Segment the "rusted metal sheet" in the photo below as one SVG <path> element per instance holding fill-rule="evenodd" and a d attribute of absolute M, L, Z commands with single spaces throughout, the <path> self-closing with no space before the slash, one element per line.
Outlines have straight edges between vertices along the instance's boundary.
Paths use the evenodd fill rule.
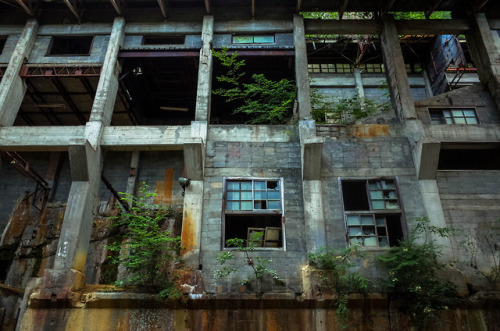
<path fill-rule="evenodd" d="M 22 66 L 19 75 L 24 78 L 33 77 L 99 77 L 101 72 L 102 66 Z"/>

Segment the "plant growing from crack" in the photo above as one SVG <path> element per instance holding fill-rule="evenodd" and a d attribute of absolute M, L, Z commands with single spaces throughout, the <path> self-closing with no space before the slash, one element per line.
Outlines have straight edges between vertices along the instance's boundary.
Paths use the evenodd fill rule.
<path fill-rule="evenodd" d="M 369 285 L 369 279 L 360 274 L 349 270 L 355 266 L 352 259 L 356 256 L 363 257 L 363 253 L 358 250 L 359 246 L 355 245 L 341 250 L 328 250 L 323 246 L 318 252 L 309 254 L 309 264 L 317 269 L 320 279 L 318 286 L 321 288 L 327 288 L 331 290 L 337 295 L 336 304 L 337 306 L 336 311 L 340 321 L 341 328 L 344 329 L 348 326 L 348 319 L 349 309 L 347 305 L 348 301 L 348 294 L 352 292 L 365 292 Z"/>
<path fill-rule="evenodd" d="M 438 321 L 439 313 L 460 302 L 455 287 L 452 283 L 438 278 L 437 272 L 444 268 L 444 264 L 438 262 L 437 257 L 441 255 L 441 247 L 435 244 L 430 240 L 430 236 L 447 237 L 453 233 L 453 229 L 446 227 L 438 227 L 431 225 L 428 217 L 417 218 L 415 228 L 409 233 L 407 238 L 400 240 L 399 245 L 391 248 L 387 253 L 377 257 L 388 270 L 388 278 L 385 282 L 387 287 L 392 290 L 392 295 L 403 300 L 402 310 L 409 316 L 417 330 L 424 330 L 430 321 Z"/>
<path fill-rule="evenodd" d="M 148 185 L 143 183 L 138 189 L 136 195 L 121 193 L 123 201 L 132 203 L 132 207 L 128 210 L 124 210 L 117 216 L 113 216 L 114 224 L 119 230 L 122 240 L 116 240 L 105 246 L 110 251 L 118 254 L 109 254 L 110 263 L 123 265 L 129 272 L 128 278 L 115 282 L 117 286 L 132 285 L 139 286 L 147 291 L 158 293 L 159 297 L 167 297 L 178 296 L 179 293 L 174 284 L 171 268 L 171 264 L 177 260 L 180 243 L 180 237 L 174 237 L 171 232 L 162 230 L 162 225 L 174 214 L 172 208 L 152 205 L 149 201 L 157 195 L 148 191 Z M 119 254 L 125 247 L 127 254 Z"/>
<path fill-rule="evenodd" d="M 261 232 L 253 232 L 249 240 L 246 240 L 238 238 L 229 239 L 225 242 L 227 247 L 234 247 L 238 251 L 243 253 L 246 265 L 250 266 L 253 272 L 253 277 L 248 277 L 241 282 L 241 285 L 250 286 L 250 282 L 255 279 L 258 285 L 265 275 L 271 275 L 272 279 L 282 284 L 284 283 L 280 278 L 276 270 L 270 269 L 267 266 L 271 263 L 271 259 L 254 256 L 254 252 L 257 247 L 261 247 L 264 234 Z M 235 267 L 226 265 L 227 262 L 235 259 L 234 251 L 223 251 L 218 254 L 216 258 L 217 262 L 223 267 L 215 272 L 216 278 L 225 278 L 238 271 Z"/>
<path fill-rule="evenodd" d="M 240 105 L 234 109 L 233 114 L 237 114 L 242 113 L 247 115 L 251 118 L 247 123 L 254 124 L 285 124 L 292 116 L 293 108 L 296 96 L 296 88 L 294 82 L 287 79 L 283 79 L 276 81 L 268 79 L 262 74 L 253 74 L 250 80 L 247 79 L 247 75 L 243 70 L 245 66 L 245 60 L 240 58 L 236 51 L 229 55 L 228 49 L 224 47 L 221 51 L 212 51 L 213 56 L 219 60 L 225 71 L 222 75 L 216 77 L 217 81 L 221 83 L 222 87 L 212 91 L 213 94 L 224 97 L 226 102 L 238 101 Z"/>

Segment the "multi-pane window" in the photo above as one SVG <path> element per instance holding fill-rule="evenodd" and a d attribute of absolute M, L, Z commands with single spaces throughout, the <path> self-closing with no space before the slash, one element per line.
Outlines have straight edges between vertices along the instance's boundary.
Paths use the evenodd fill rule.
<path fill-rule="evenodd" d="M 395 179 L 375 179 L 373 180 L 342 180 L 342 192 L 344 203 L 344 213 L 347 231 L 347 235 L 350 245 L 357 244 L 368 247 L 383 247 L 396 245 L 403 235 L 401 220 L 402 212 L 397 190 Z"/>
<path fill-rule="evenodd" d="M 232 39 L 232 43 L 235 44 L 267 44 L 274 43 L 275 41 L 275 36 L 273 35 L 233 35 Z"/>
<path fill-rule="evenodd" d="M 237 238 L 248 240 L 255 238 L 255 233 L 261 233 L 262 239 L 258 244 L 262 247 L 283 247 L 283 231 L 282 227 L 283 209 L 282 195 L 283 191 L 282 186 L 282 179 L 240 178 L 224 178 L 224 247 L 227 239 Z"/>
<path fill-rule="evenodd" d="M 350 64 L 334 63 L 323 63 L 321 64 L 308 64 L 308 71 L 311 73 L 348 73 L 352 72 L 352 69 Z"/>
<path fill-rule="evenodd" d="M 431 124 L 478 124 L 479 122 L 476 113 L 474 109 L 429 109 Z"/>

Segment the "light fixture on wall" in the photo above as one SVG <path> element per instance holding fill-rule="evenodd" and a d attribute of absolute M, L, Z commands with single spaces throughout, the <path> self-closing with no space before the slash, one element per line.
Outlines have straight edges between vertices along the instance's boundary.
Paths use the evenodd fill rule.
<path fill-rule="evenodd" d="M 185 189 L 190 185 L 191 181 L 191 179 L 183 177 L 179 177 L 178 180 L 178 181 L 180 185 L 183 189 L 182 196 L 186 195 L 185 194 Z"/>

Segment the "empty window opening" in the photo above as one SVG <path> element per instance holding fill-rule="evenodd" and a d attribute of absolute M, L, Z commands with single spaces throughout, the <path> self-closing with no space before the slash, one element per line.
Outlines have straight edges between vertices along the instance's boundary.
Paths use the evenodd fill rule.
<path fill-rule="evenodd" d="M 188 125 L 195 117 L 195 113 L 199 57 L 187 57 L 175 56 L 173 57 L 147 57 L 127 58 L 123 59 L 123 69 L 120 75 L 120 93 L 129 112 L 133 114 L 137 124 L 146 125 Z"/>
<path fill-rule="evenodd" d="M 51 56 L 60 55 L 75 55 L 86 56 L 90 55 L 93 40 L 93 36 L 66 36 L 62 37 L 52 37 L 52 38 L 48 53 L 47 55 Z"/>
<path fill-rule="evenodd" d="M 224 202 L 224 248 L 228 239 L 238 238 L 248 241 L 252 241 L 259 237 L 257 244 L 258 247 L 271 248 L 280 248 L 284 246 L 283 230 L 282 225 L 283 210 L 282 195 L 282 179 L 226 179 L 225 183 Z"/>
<path fill-rule="evenodd" d="M 431 124 L 479 124 L 475 109 L 429 109 L 429 112 L 431 120 Z"/>
<path fill-rule="evenodd" d="M 232 38 L 232 42 L 235 44 L 270 44 L 275 42 L 275 36 L 273 35 L 233 35 Z"/>
<path fill-rule="evenodd" d="M 144 45 L 183 45 L 185 42 L 185 37 L 183 36 L 143 36 L 142 43 Z"/>
<path fill-rule="evenodd" d="M 444 145 L 440 151 L 438 167 L 438 170 L 500 170 L 500 144 L 476 145 L 469 144 L 465 145 Z"/>
<path fill-rule="evenodd" d="M 342 181 L 342 193 L 344 204 L 344 213 L 348 240 L 351 245 L 360 245 L 368 247 L 384 247 L 397 245 L 399 240 L 403 238 L 403 230 L 401 221 L 402 215 L 395 179 L 378 179 L 376 180 L 366 180 L 360 181 L 350 180 Z"/>

